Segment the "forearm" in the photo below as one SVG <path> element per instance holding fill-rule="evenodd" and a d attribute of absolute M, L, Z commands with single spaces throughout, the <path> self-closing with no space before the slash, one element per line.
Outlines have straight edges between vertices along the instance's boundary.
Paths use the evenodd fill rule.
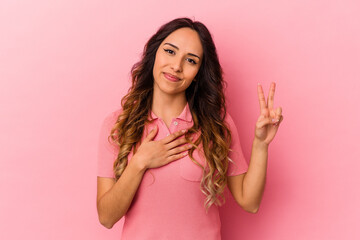
<path fill-rule="evenodd" d="M 119 179 L 109 191 L 100 198 L 98 205 L 98 210 L 99 218 L 101 223 L 108 228 L 110 228 L 125 215 L 133 199 L 142 180 L 144 174 L 146 170 L 135 163 L 135 161 L 130 161 L 128 165 Z"/>
<path fill-rule="evenodd" d="M 253 209 L 256 213 L 260 205 L 265 185 L 267 165 L 268 153 L 268 145 L 260 143 L 255 139 L 253 142 L 252 148 L 251 157 L 248 170 L 244 177 L 243 186 L 243 197 L 244 201 L 249 209 Z"/>

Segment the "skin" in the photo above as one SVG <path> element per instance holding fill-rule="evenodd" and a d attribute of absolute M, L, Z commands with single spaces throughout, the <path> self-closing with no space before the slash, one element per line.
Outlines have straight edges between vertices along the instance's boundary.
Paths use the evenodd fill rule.
<path fill-rule="evenodd" d="M 179 159 L 187 154 L 187 150 L 192 147 L 186 144 L 185 138 L 179 138 L 185 133 L 181 131 L 177 131 L 162 139 L 157 141 L 153 141 L 159 128 L 155 127 L 145 138 L 127 166 L 118 181 L 112 178 L 97 177 L 97 210 L 100 223 L 107 228 L 110 228 L 124 216 L 128 210 L 136 193 L 145 171 L 150 168 L 157 168 Z M 159 118 L 163 119 L 168 127 L 173 117 L 179 116 L 186 104 L 186 100 L 185 91 L 194 79 L 201 65 L 202 51 L 202 47 L 199 37 L 196 32 L 188 28 L 183 28 L 177 30 L 170 34 L 160 45 L 156 54 L 153 70 L 154 84 L 154 93 L 153 97 L 152 110 Z M 164 77 L 164 72 L 174 75 L 181 79 L 177 82 L 172 82 Z M 175 46 L 171 46 L 165 43 L 170 43 Z M 199 58 L 195 57 L 192 54 L 199 56 Z"/>
<path fill-rule="evenodd" d="M 261 85 L 258 83 L 258 94 L 260 109 L 260 115 L 256 124 L 255 133 L 255 138 L 260 142 L 268 146 L 274 138 L 278 129 L 280 123 L 283 119 L 281 106 L 274 110 L 274 99 L 276 83 L 272 82 L 270 88 L 267 102 L 266 104 L 264 93 Z"/>
<path fill-rule="evenodd" d="M 194 30 L 187 28 L 181 28 L 170 34 L 160 45 L 157 51 L 153 69 L 154 83 L 154 91 L 152 107 L 152 111 L 169 126 L 173 118 L 180 115 L 186 104 L 185 91 L 194 79 L 200 67 L 202 61 L 203 51 L 199 37 Z M 146 169 L 161 167 L 186 155 L 188 149 L 192 146 L 185 144 L 186 140 L 182 136 L 185 132 L 179 131 L 157 141 L 152 141 L 159 130 L 156 126 L 145 138 L 117 182 L 112 178 L 97 177 L 97 208 L 100 223 L 107 228 L 112 228 L 127 212 L 136 193 Z M 273 139 L 283 118 L 281 114 L 281 108 L 273 109 L 273 102 L 276 84 L 272 82 L 267 104 L 261 85 L 258 85 L 258 94 L 260 106 L 260 115 L 256 123 L 252 152 L 248 172 L 240 175 L 228 177 L 228 187 L 237 203 L 246 211 L 254 213 L 258 211 L 264 188 L 267 163 L 268 146 Z M 179 82 L 171 82 L 164 77 L 164 71 L 180 78 Z M 273 124 L 272 119 L 280 120 Z M 176 47 L 171 46 L 165 43 L 170 43 Z M 199 56 L 199 58 L 193 56 L 192 54 Z"/>
<path fill-rule="evenodd" d="M 159 118 L 163 119 L 167 126 L 169 126 L 173 117 L 178 116 L 184 108 L 187 102 L 185 94 L 185 90 L 189 87 L 199 70 L 202 62 L 203 48 L 197 32 L 189 28 L 180 28 L 171 33 L 160 45 L 156 53 L 155 61 L 153 69 L 154 83 L 154 93 L 153 97 L 152 110 Z M 164 73 L 169 73 L 180 78 L 180 81 L 176 82 L 172 82 L 165 78 Z M 197 58 L 190 53 L 198 56 Z M 174 47 L 168 44 L 176 46 Z"/>
<path fill-rule="evenodd" d="M 228 176 L 228 186 L 230 191 L 238 204 L 247 211 L 255 214 L 259 209 L 265 185 L 268 153 L 268 149 L 269 145 L 274 138 L 283 119 L 281 107 L 274 109 L 274 97 L 276 84 L 272 81 L 270 88 L 267 103 L 266 101 L 262 87 L 259 83 L 257 89 L 260 108 L 260 116 L 259 116 L 255 126 L 255 136 L 253 141 L 251 157 L 248 170 L 246 173 L 235 176 Z"/>
<path fill-rule="evenodd" d="M 196 31 L 189 28 L 180 28 L 168 35 L 160 45 L 156 53 L 153 70 L 154 84 L 154 92 L 153 97 L 152 110 L 159 118 L 163 119 L 168 128 L 171 123 L 172 119 L 179 115 L 183 110 L 187 102 L 185 94 L 185 90 L 190 86 L 200 68 L 203 52 L 201 41 Z M 190 143 L 182 147 L 178 145 L 186 143 L 185 138 L 177 139 L 173 137 L 167 138 L 157 141 L 151 141 L 157 134 L 158 129 L 157 127 L 150 132 L 146 142 L 141 144 L 137 152 L 134 157 L 140 166 L 146 168 L 153 168 L 162 166 L 187 154 L 187 150 L 192 147 Z M 168 73 L 181 79 L 176 82 L 171 81 L 166 78 L 164 73 Z"/>

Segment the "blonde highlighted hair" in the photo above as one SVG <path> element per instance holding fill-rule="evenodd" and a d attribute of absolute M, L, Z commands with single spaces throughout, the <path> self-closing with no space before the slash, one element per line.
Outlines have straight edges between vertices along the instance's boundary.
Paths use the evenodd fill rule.
<path fill-rule="evenodd" d="M 177 18 L 165 24 L 149 39 L 144 48 L 141 60 L 132 66 L 131 72 L 132 80 L 132 85 L 125 96 L 121 100 L 122 111 L 111 131 L 110 139 L 119 146 L 119 153 L 114 163 L 113 167 L 116 179 L 118 180 L 127 166 L 127 158 L 133 147 L 135 153 L 143 134 L 144 128 L 150 121 L 148 118 L 151 107 L 153 95 L 153 86 L 154 82 L 152 72 L 154 64 L 156 51 L 163 40 L 170 34 L 177 29 L 187 27 L 196 31 L 199 35 L 203 49 L 203 61 L 195 78 L 198 81 L 193 81 L 185 92 L 194 123 L 185 135 L 185 138 L 190 142 L 189 138 L 195 134 L 201 136 L 193 142 L 193 147 L 189 151 L 189 156 L 193 162 L 203 169 L 203 176 L 200 183 L 202 191 L 206 197 L 204 204 L 207 211 L 213 204 L 218 205 L 222 204 L 219 197 L 225 202 L 223 194 L 225 188 L 227 184 L 228 157 L 229 148 L 231 141 L 231 133 L 228 126 L 225 121 L 226 111 L 224 92 L 226 84 L 223 80 L 223 72 L 219 62 L 215 46 L 210 33 L 203 23 L 186 18 Z M 204 167 L 193 158 L 193 151 L 201 145 L 207 147 L 201 147 L 207 162 Z"/>

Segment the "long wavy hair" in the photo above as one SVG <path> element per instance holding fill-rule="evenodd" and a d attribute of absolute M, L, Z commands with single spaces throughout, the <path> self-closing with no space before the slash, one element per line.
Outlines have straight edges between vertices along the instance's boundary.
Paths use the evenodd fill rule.
<path fill-rule="evenodd" d="M 132 84 L 127 93 L 121 100 L 122 111 L 111 131 L 110 136 L 111 140 L 119 146 L 119 153 L 113 165 L 116 181 L 120 178 L 127 165 L 128 155 L 134 147 L 134 155 L 144 132 L 146 124 L 152 122 L 148 118 L 152 103 L 153 93 L 153 68 L 157 49 L 166 37 L 177 29 L 186 27 L 195 30 L 199 35 L 203 49 L 203 61 L 196 76 L 196 81 L 192 82 L 185 92 L 194 123 L 184 136 L 193 146 L 188 152 L 190 159 L 196 164 L 203 169 L 203 175 L 200 185 L 201 190 L 206 196 L 204 204 L 206 211 L 213 204 L 220 206 L 219 196 L 225 202 L 223 193 L 227 184 L 228 154 L 231 141 L 231 133 L 225 121 L 226 110 L 224 92 L 226 84 L 223 78 L 223 73 L 212 37 L 205 25 L 198 21 L 193 21 L 188 18 L 177 18 L 161 26 L 158 30 L 148 41 L 144 47 L 141 60 L 133 65 L 131 70 Z M 193 158 L 193 153 L 196 148 L 202 151 L 206 159 L 204 167 Z M 196 135 L 200 136 L 194 142 L 190 142 L 190 137 Z"/>

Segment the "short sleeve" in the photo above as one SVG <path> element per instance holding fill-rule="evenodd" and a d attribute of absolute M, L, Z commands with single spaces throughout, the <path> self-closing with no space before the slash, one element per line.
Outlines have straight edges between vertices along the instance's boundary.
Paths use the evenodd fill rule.
<path fill-rule="evenodd" d="M 97 176 L 104 177 L 115 178 L 115 175 L 113 171 L 113 164 L 117 157 L 119 151 L 118 146 L 113 143 L 109 142 L 108 138 L 110 134 L 111 130 L 115 123 L 119 114 L 120 114 L 121 110 L 117 110 L 106 115 L 104 119 L 100 128 L 98 143 L 97 167 Z"/>
<path fill-rule="evenodd" d="M 226 123 L 227 122 L 231 132 L 232 138 L 232 140 L 230 146 L 230 150 L 228 154 L 229 161 L 229 165 L 227 173 L 227 176 L 234 176 L 242 174 L 248 171 L 248 164 L 245 158 L 242 150 L 238 133 L 237 129 L 233 120 L 231 116 L 227 113 L 225 119 Z"/>

